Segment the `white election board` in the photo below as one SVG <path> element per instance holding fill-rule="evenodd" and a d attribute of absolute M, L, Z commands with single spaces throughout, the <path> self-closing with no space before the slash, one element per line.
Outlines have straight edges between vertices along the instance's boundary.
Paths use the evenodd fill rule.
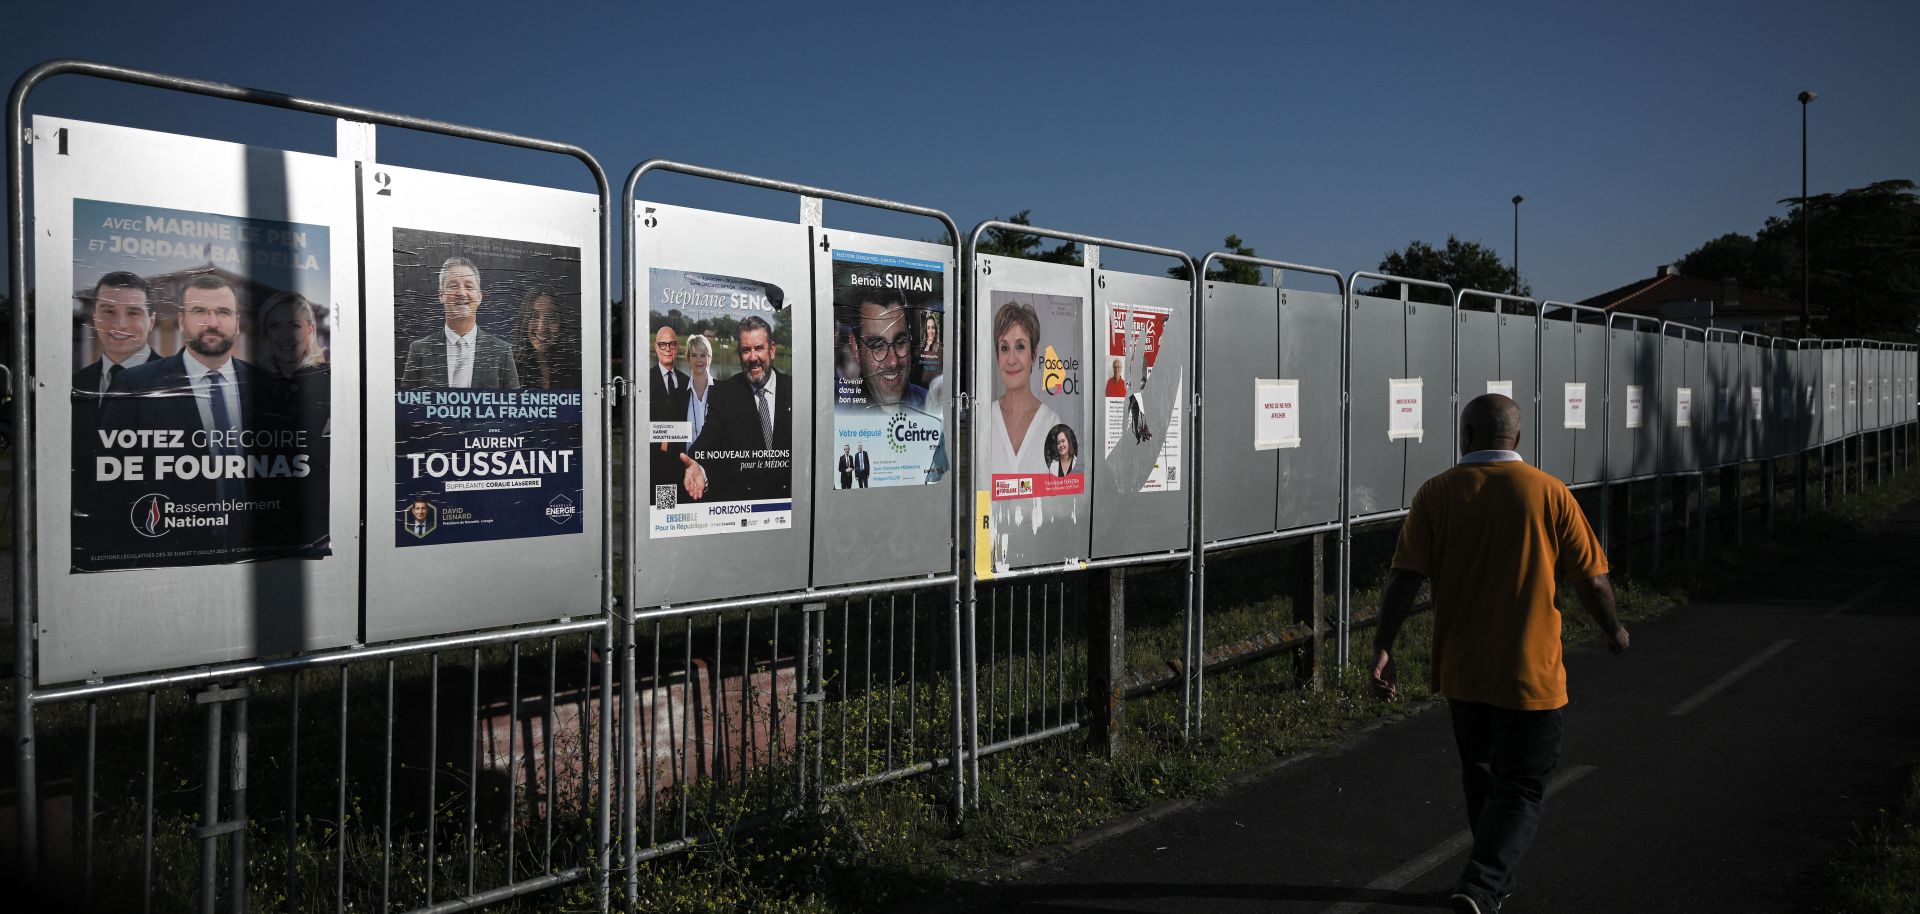
<path fill-rule="evenodd" d="M 1583 429 L 1587 428 L 1586 417 L 1587 411 L 1586 384 L 1582 382 L 1569 382 L 1564 384 L 1563 409 L 1563 424 L 1566 429 Z"/>
<path fill-rule="evenodd" d="M 1423 440 L 1423 379 L 1419 378 L 1388 379 L 1389 395 L 1389 411 L 1388 440 L 1414 439 Z"/>
<path fill-rule="evenodd" d="M 815 402 L 813 229 L 804 225 L 642 202 L 628 228 L 635 252 L 636 301 L 631 317 L 643 363 L 629 369 L 647 437 L 629 448 L 642 458 L 629 468 L 627 482 L 641 493 L 636 582 L 640 610 L 665 604 L 802 589 L 808 582 Z"/>
<path fill-rule="evenodd" d="M 1256 450 L 1297 448 L 1301 445 L 1299 391 L 1300 385 L 1298 379 L 1271 379 L 1255 378 L 1254 383 L 1254 446 Z"/>
<path fill-rule="evenodd" d="M 355 640 L 358 591 L 359 404 L 354 383 L 329 384 L 328 376 L 359 377 L 359 317 L 352 169 L 333 158 L 38 116 L 32 130 L 34 184 L 36 421 L 38 565 L 38 681 L 51 684 L 338 646 Z"/>
<path fill-rule="evenodd" d="M 361 164 L 368 302 L 366 638 L 375 641 L 596 614 L 601 608 L 603 385 L 598 199 L 595 195 L 368 163 Z"/>

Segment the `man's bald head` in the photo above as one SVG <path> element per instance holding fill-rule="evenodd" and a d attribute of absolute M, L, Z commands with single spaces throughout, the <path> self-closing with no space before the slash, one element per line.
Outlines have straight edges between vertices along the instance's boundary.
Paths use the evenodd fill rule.
<path fill-rule="evenodd" d="M 1522 431 L 1522 415 L 1517 403 L 1505 395 L 1489 393 L 1475 398 L 1467 403 L 1461 414 L 1461 450 L 1463 454 L 1481 450 L 1517 450 Z"/>

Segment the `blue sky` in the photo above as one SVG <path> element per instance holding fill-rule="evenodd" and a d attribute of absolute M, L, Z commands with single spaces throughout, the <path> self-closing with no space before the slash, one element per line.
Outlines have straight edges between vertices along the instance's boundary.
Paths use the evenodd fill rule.
<path fill-rule="evenodd" d="M 1920 3 L 1410 3 L 1289 4 L 791 3 L 124 3 L 10 3 L 0 17 L 0 70 L 10 79 L 44 58 L 81 57 L 573 142 L 599 157 L 615 185 L 643 158 L 667 157 L 943 208 L 963 226 L 1028 207 L 1041 225 L 1185 249 L 1200 256 L 1233 231 L 1267 256 L 1352 270 L 1373 268 L 1387 250 L 1456 233 L 1510 254 L 1514 194 L 1522 194 L 1520 266 L 1538 295 L 1574 301 L 1632 281 L 1725 231 L 1752 232 L 1799 189 L 1799 90 L 1812 88 L 1811 188 L 1818 194 L 1894 177 L 1920 179 Z M 36 92 L 29 111 L 318 152 L 332 151 L 330 122 L 65 76 Z M 585 171 L 568 159 L 383 132 L 381 158 L 400 164 L 590 190 Z M 642 196 L 791 219 L 791 198 L 648 178 Z M 828 223 L 918 237 L 936 233 L 932 224 L 828 206 Z M 1163 263 L 1130 259 L 1122 267 L 1158 271 Z"/>

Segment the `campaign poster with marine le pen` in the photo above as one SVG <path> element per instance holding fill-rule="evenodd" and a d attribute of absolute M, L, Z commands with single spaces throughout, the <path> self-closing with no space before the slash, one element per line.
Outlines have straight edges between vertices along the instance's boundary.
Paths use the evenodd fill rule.
<path fill-rule="evenodd" d="M 581 250 L 572 246 L 397 227 L 393 232 L 395 427 L 395 545 L 405 547 L 575 534 L 584 530 L 582 417 Z"/>
<path fill-rule="evenodd" d="M 928 260 L 836 249 L 832 252 L 835 355 L 833 433 L 829 440 L 828 465 L 834 468 L 834 488 L 839 490 L 934 484 L 940 481 L 950 468 L 943 426 L 946 391 L 943 357 L 945 330 L 944 297 L 944 264 Z"/>
<path fill-rule="evenodd" d="M 75 197 L 73 205 L 71 572 L 208 565 L 279 558 L 320 558 L 328 555 L 331 301 L 330 229 L 326 226 Z"/>

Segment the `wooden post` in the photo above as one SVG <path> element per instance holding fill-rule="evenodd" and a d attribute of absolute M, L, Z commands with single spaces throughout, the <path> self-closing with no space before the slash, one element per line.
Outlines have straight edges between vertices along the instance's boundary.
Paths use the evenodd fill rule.
<path fill-rule="evenodd" d="M 1089 740 L 1110 758 L 1120 753 L 1123 741 L 1124 697 L 1121 682 L 1125 675 L 1125 568 L 1114 568 L 1103 572 L 1095 571 L 1088 574 L 1086 623 L 1089 667 L 1088 676 Z M 1191 679 L 1193 670 L 1183 669 L 1182 673 Z"/>
<path fill-rule="evenodd" d="M 1324 687 L 1321 653 L 1322 640 L 1325 628 L 1323 620 L 1323 602 L 1326 550 L 1326 534 L 1316 534 L 1297 541 L 1294 546 L 1294 587 L 1291 595 L 1293 623 L 1311 626 L 1312 642 L 1308 648 L 1294 651 L 1295 684 L 1319 691 Z"/>

